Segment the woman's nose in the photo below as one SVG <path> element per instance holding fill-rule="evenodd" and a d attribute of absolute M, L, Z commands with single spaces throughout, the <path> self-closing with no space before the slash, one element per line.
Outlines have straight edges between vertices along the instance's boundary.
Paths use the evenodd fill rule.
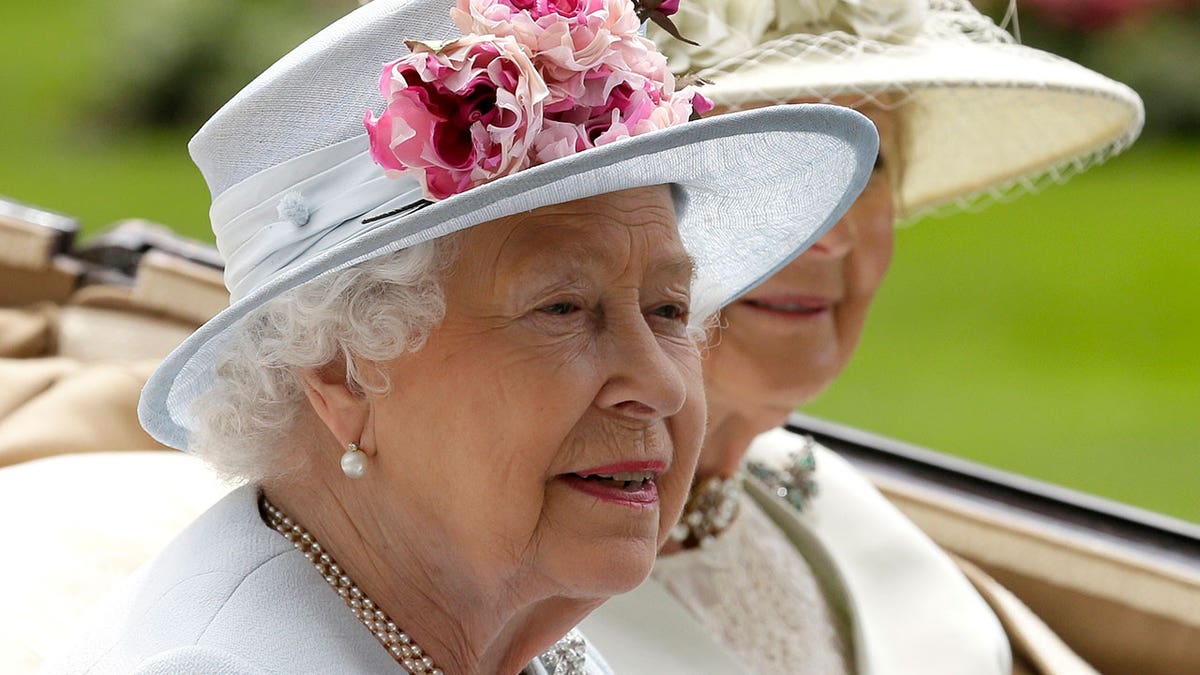
<path fill-rule="evenodd" d="M 857 227 L 853 214 L 849 213 L 842 218 L 827 232 L 810 247 L 809 254 L 833 258 L 843 258 L 853 249 L 857 241 Z"/>
<path fill-rule="evenodd" d="M 608 376 L 597 397 L 597 405 L 625 417 L 647 422 L 655 421 L 672 416 L 683 408 L 687 394 L 682 363 L 670 356 L 643 317 L 619 329 L 608 332 L 603 354 Z"/>

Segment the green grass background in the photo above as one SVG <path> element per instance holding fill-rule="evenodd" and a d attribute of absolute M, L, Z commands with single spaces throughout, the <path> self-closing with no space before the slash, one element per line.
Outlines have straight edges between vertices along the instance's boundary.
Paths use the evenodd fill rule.
<path fill-rule="evenodd" d="M 1065 185 L 976 213 L 928 220 L 900 230 L 894 269 L 880 294 L 859 353 L 841 380 L 805 411 L 1003 468 L 1198 522 L 1200 516 L 1200 141 L 1146 143 Z M 81 217 L 88 233 L 121 218 L 142 217 L 166 223 L 191 236 L 207 239 L 207 190 L 185 154 L 186 133 L 112 134 L 94 122 L 86 106 L 98 86 L 96 62 L 105 56 L 107 2 L 76 0 L 59 3 L 8 3 L 0 12 L 0 194 Z"/>

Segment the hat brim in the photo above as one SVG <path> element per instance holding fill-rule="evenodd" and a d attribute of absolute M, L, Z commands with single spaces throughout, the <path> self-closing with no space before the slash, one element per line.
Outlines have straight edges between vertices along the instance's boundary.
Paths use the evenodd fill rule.
<path fill-rule="evenodd" d="M 139 418 L 149 434 L 166 445 L 187 450 L 190 404 L 211 386 L 218 357 L 241 320 L 268 301 L 307 282 L 377 256 L 516 213 L 625 189 L 663 184 L 672 186 L 681 240 L 697 266 L 697 286 L 718 295 L 723 306 L 787 264 L 837 222 L 867 184 L 874 164 L 879 139 L 870 120 L 846 108 L 819 105 L 790 105 L 714 117 L 615 142 L 499 179 L 436 203 L 344 242 L 306 263 L 279 274 L 211 319 L 170 354 L 148 381 L 139 404 Z"/>
<path fill-rule="evenodd" d="M 1124 149 L 1136 139 L 1144 122 L 1143 102 L 1132 89 L 1071 61 L 1019 44 L 929 40 L 909 45 L 860 44 L 836 54 L 822 54 L 816 45 L 807 53 L 792 45 L 792 54 L 776 52 L 777 46 L 738 56 L 699 74 L 713 83 L 703 91 L 724 109 L 800 100 L 828 100 L 838 96 L 875 98 L 878 94 L 893 93 L 899 125 L 900 153 L 903 165 L 896 191 L 898 215 L 911 218 L 951 203 L 961 206 L 1037 187 L 1043 180 L 1059 181 Z"/>

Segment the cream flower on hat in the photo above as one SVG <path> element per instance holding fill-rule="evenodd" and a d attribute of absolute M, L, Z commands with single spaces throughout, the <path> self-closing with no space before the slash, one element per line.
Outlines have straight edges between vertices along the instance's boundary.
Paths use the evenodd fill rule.
<path fill-rule="evenodd" d="M 909 42 L 918 34 L 927 10 L 927 4 L 921 0 L 813 0 L 814 4 L 831 4 L 829 15 L 824 19 L 831 25 L 867 39 L 894 42 Z M 791 32 L 801 24 L 792 23 L 787 15 L 789 8 L 802 6 L 806 3 L 794 3 L 781 0 L 779 4 L 780 18 L 779 24 L 781 33 Z"/>
<path fill-rule="evenodd" d="M 748 51 L 768 40 L 797 32 L 814 33 L 842 31 L 868 39 L 900 43 L 910 41 L 918 34 L 927 10 L 924 0 L 701 0 L 683 4 L 674 20 L 681 33 L 698 44 L 694 45 L 659 38 L 659 47 L 667 56 L 676 72 L 703 68 L 729 57 Z"/>
<path fill-rule="evenodd" d="M 687 2 L 673 18 L 679 32 L 698 44 L 691 45 L 672 39 L 661 31 L 651 30 L 659 49 L 667 58 L 676 73 L 698 70 L 734 54 L 746 52 L 757 45 L 776 18 L 776 0 L 721 0 L 703 3 Z"/>

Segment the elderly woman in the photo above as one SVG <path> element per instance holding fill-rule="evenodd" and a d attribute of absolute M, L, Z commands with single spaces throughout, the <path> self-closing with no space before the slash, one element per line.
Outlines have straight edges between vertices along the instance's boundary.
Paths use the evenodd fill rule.
<path fill-rule="evenodd" d="M 149 433 L 246 482 L 192 525 L 103 608 L 76 648 L 50 667 L 51 672 L 425 673 L 607 672 L 603 661 L 570 629 L 600 602 L 643 581 L 685 502 L 704 428 L 704 401 L 696 334 L 705 311 L 746 290 L 830 227 L 867 182 L 878 141 L 868 121 L 855 113 L 825 106 L 790 107 L 688 123 L 708 103 L 688 87 L 677 88 L 664 59 L 639 32 L 640 17 L 666 21 L 664 11 L 618 0 L 537 5 L 499 0 L 465 0 L 452 10 L 433 0 L 378 0 L 315 35 L 245 88 L 198 132 L 190 148 L 215 197 L 211 214 L 233 302 L 170 355 L 145 387 L 139 413 Z"/>
<path fill-rule="evenodd" d="M 948 558 L 842 459 L 807 439 L 773 428 L 836 379 L 855 349 L 871 302 L 891 262 L 895 221 L 945 205 L 970 204 L 1068 175 L 1122 150 L 1136 137 L 1142 122 L 1141 102 L 1130 89 L 1067 61 L 1024 47 L 963 1 L 892 0 L 811 2 L 806 0 L 698 1 L 682 5 L 676 26 L 698 47 L 661 42 L 674 67 L 696 69 L 720 112 L 800 101 L 823 101 L 859 109 L 876 124 L 881 138 L 879 162 L 867 189 L 835 227 L 787 267 L 725 309 L 704 365 L 710 423 L 687 511 L 648 583 L 630 596 L 619 598 L 584 623 L 584 630 L 621 671 L 626 653 L 652 671 L 713 673 L 1008 673 L 1011 649 L 994 614 Z M 644 640 L 644 626 L 671 625 L 670 640 Z M 1053 658 L 1087 673 L 1087 666 L 1062 649 Z"/>

